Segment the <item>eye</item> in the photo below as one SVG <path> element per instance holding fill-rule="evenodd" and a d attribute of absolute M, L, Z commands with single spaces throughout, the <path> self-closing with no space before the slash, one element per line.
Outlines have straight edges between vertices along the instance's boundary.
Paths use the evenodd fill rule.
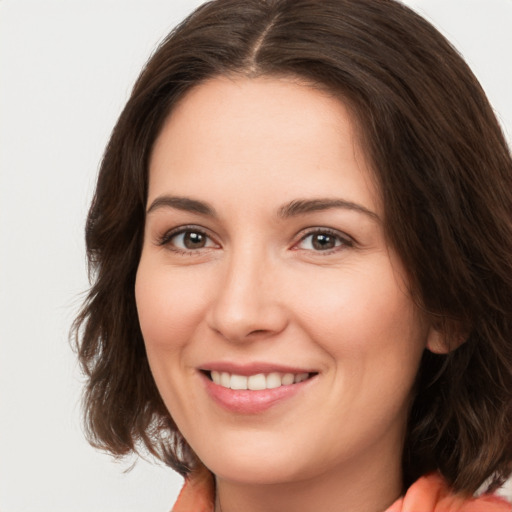
<path fill-rule="evenodd" d="M 174 245 L 180 248 L 192 250 L 206 247 L 208 242 L 208 237 L 204 233 L 193 231 L 185 231 L 185 232 L 174 235 L 171 239 Z"/>
<path fill-rule="evenodd" d="M 302 237 L 298 244 L 295 246 L 299 249 L 320 252 L 326 252 L 335 250 L 338 248 L 353 246 L 353 242 L 346 236 L 342 236 L 341 234 L 331 230 L 325 229 L 320 229 L 309 233 Z"/>
<path fill-rule="evenodd" d="M 164 245 L 175 251 L 184 253 L 191 252 L 206 248 L 217 247 L 217 244 L 203 231 L 199 229 L 190 227 L 192 228 L 180 228 L 165 234 L 159 242 L 159 245 Z"/>

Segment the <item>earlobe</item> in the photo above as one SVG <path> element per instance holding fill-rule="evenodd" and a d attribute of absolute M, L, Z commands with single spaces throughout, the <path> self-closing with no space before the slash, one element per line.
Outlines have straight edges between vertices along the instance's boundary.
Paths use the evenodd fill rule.
<path fill-rule="evenodd" d="M 450 347 L 444 334 L 442 331 L 432 326 L 429 330 L 426 347 L 429 351 L 435 354 L 446 354 L 450 352 Z"/>
<path fill-rule="evenodd" d="M 466 341 L 468 336 L 465 330 L 460 326 L 447 326 L 443 328 L 435 326 L 431 326 L 427 338 L 426 348 L 431 352 L 435 354 L 444 355 L 449 353 L 457 349 Z"/>

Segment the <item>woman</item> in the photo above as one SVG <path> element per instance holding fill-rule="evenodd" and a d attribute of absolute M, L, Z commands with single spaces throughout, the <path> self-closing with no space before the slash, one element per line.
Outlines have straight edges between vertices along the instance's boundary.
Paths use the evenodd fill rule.
<path fill-rule="evenodd" d="M 483 484 L 492 492 L 511 473 L 512 311 L 512 165 L 509 150 L 482 89 L 459 55 L 428 22 L 392 0 L 249 0 L 217 0 L 198 9 L 163 42 L 140 76 L 108 144 L 87 224 L 87 247 L 95 281 L 77 324 L 80 358 L 89 380 L 84 404 L 91 442 L 121 456 L 144 446 L 186 477 L 186 485 L 173 511 L 346 511 L 510 511 L 509 504 L 491 495 L 471 498 Z"/>

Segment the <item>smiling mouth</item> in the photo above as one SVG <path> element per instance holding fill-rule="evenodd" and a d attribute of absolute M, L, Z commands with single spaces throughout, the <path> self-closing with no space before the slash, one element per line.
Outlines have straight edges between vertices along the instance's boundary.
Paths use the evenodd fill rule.
<path fill-rule="evenodd" d="M 284 386 L 288 386 L 306 381 L 318 373 L 283 373 L 279 372 L 261 373 L 249 376 L 226 372 L 214 371 L 204 371 L 203 373 L 215 384 L 228 389 L 237 390 L 250 390 L 257 391 L 271 389 L 275 389 Z"/>

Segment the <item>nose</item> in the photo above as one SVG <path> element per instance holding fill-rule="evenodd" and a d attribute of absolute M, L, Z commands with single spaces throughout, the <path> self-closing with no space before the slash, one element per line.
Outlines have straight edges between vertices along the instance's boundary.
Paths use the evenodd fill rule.
<path fill-rule="evenodd" d="M 283 331 L 288 323 L 288 317 L 285 305 L 281 281 L 276 264 L 272 265 L 262 252 L 248 249 L 233 255 L 224 262 L 224 270 L 218 277 L 217 293 L 212 301 L 208 317 L 209 327 L 231 342 L 240 342 L 270 338 Z"/>

